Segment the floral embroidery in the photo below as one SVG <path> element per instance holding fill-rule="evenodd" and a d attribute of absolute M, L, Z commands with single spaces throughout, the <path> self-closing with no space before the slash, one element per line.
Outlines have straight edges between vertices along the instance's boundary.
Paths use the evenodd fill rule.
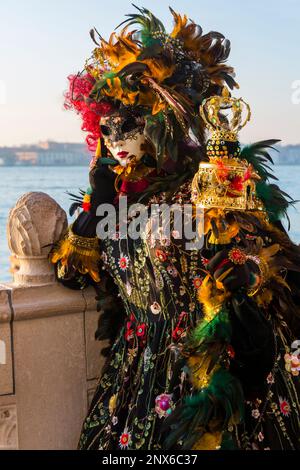
<path fill-rule="evenodd" d="M 129 319 L 126 323 L 125 337 L 126 341 L 131 341 L 134 337 L 134 326 L 135 318 L 133 313 L 131 313 Z"/>
<path fill-rule="evenodd" d="M 175 278 L 176 277 L 178 276 L 178 272 L 176 268 L 173 266 L 169 265 L 166 269 L 167 269 L 168 274 Z"/>
<path fill-rule="evenodd" d="M 155 256 L 160 260 L 158 261 L 164 262 L 166 261 L 168 257 L 166 252 L 160 249 L 156 249 L 155 252 Z"/>
<path fill-rule="evenodd" d="M 280 410 L 283 415 L 287 417 L 290 415 L 291 410 L 289 402 L 281 397 L 279 397 Z"/>
<path fill-rule="evenodd" d="M 119 232 L 114 232 L 116 233 L 112 234 L 112 240 L 119 240 L 120 239 L 120 235 Z"/>
<path fill-rule="evenodd" d="M 109 434 L 111 431 L 111 427 L 112 426 L 108 425 L 105 427 L 105 431 Z"/>
<path fill-rule="evenodd" d="M 150 347 L 148 345 L 146 349 L 145 348 L 144 357 L 144 362 L 145 362 L 149 361 L 152 355 L 152 352 Z"/>
<path fill-rule="evenodd" d="M 206 258 L 201 255 L 201 260 L 203 265 L 206 266 L 207 266 L 208 262 L 209 264 L 209 259 Z"/>
<path fill-rule="evenodd" d="M 136 334 L 137 336 L 140 340 L 140 344 L 143 345 L 145 344 L 147 328 L 147 325 L 144 323 L 140 324 L 139 324 L 136 329 Z"/>
<path fill-rule="evenodd" d="M 117 416 L 113 416 L 112 419 L 112 423 L 115 427 L 117 425 L 118 421 L 118 420 Z"/>
<path fill-rule="evenodd" d="M 130 441 L 131 437 L 130 432 L 129 434 L 126 428 L 123 433 L 121 435 L 119 441 L 119 445 L 121 448 L 122 449 L 128 448 Z"/>
<path fill-rule="evenodd" d="M 188 316 L 188 313 L 186 311 L 182 311 L 179 316 L 179 321 L 186 320 Z"/>
<path fill-rule="evenodd" d="M 183 310 L 179 316 L 177 324 L 175 328 L 172 332 L 172 337 L 174 341 L 177 341 L 183 337 L 186 336 L 186 322 L 188 314 L 188 313 L 184 311 Z"/>
<path fill-rule="evenodd" d="M 150 307 L 152 313 L 156 315 L 160 313 L 161 311 L 161 307 L 158 302 L 154 302 Z"/>
<path fill-rule="evenodd" d="M 153 246 L 150 251 L 148 238 L 145 242 L 133 242 L 125 248 L 125 244 L 111 241 L 105 242 L 106 248 L 103 258 L 117 283 L 128 315 L 124 323 L 122 337 L 115 342 L 113 356 L 108 370 L 109 374 L 101 379 L 101 387 L 98 395 L 103 407 L 98 409 L 98 404 L 93 412 L 98 419 L 91 418 L 87 429 L 97 426 L 101 427 L 103 434 L 99 436 L 99 447 L 106 449 L 113 445 L 123 449 L 148 448 L 150 436 L 154 436 L 151 445 L 156 446 L 154 426 L 172 413 L 175 399 L 169 392 L 176 389 L 176 402 L 192 392 L 187 369 L 175 371 L 172 361 L 180 356 L 183 340 L 201 315 L 201 310 L 195 296 L 203 281 L 202 268 L 209 261 L 203 258 L 200 265 L 201 252 L 191 253 L 179 249 L 173 239 L 171 245 L 161 243 L 153 238 Z M 270 403 L 266 409 L 258 400 L 250 400 L 248 411 L 251 420 L 248 438 L 244 440 L 244 435 L 238 437 L 244 448 L 251 448 L 252 442 L 254 447 L 261 449 L 269 444 L 265 438 L 265 419 L 261 420 L 263 412 L 266 418 L 272 409 Z M 277 408 L 274 415 L 284 433 L 283 424 L 289 421 L 283 414 L 293 413 L 292 403 L 294 399 L 283 388 L 280 396 L 288 398 L 289 404 L 284 399 L 280 406 L 278 394 L 274 399 Z M 226 366 L 234 356 L 235 352 L 231 346 L 227 345 L 222 360 Z M 140 401 L 152 404 L 137 418 L 134 407 Z M 148 377 L 155 377 L 163 369 L 167 372 L 150 390 Z M 267 377 L 265 385 L 274 383 L 276 367 Z M 153 321 L 161 319 L 160 315 L 164 317 L 164 334 L 160 336 L 161 324 Z M 291 365 L 292 351 L 285 359 L 287 364 L 296 369 L 297 363 Z M 169 353 L 163 362 L 162 353 L 167 349 Z M 268 386 L 268 401 L 272 392 Z M 131 398 L 132 390 L 135 398 Z M 117 394 L 120 398 L 115 402 Z M 155 340 L 159 337 L 160 344 Z M 87 430 L 82 440 L 86 438 Z"/>
<path fill-rule="evenodd" d="M 258 409 L 254 409 L 251 414 L 254 419 L 258 419 L 260 417 L 260 413 Z"/>
<path fill-rule="evenodd" d="M 126 291 L 129 297 L 131 295 L 132 291 L 132 287 L 130 283 L 128 281 L 126 284 Z"/>
<path fill-rule="evenodd" d="M 171 240 L 169 238 L 165 237 L 161 237 L 160 240 L 161 245 L 164 246 L 170 246 L 171 242 Z"/>
<path fill-rule="evenodd" d="M 186 291 L 186 288 L 185 287 L 181 285 L 180 287 L 179 285 L 179 290 L 180 296 L 181 296 L 185 295 Z"/>
<path fill-rule="evenodd" d="M 185 330 L 181 327 L 178 326 L 173 330 L 172 335 L 173 340 L 178 341 L 176 340 L 183 338 L 181 337 L 185 336 Z"/>
<path fill-rule="evenodd" d="M 179 231 L 175 230 L 174 229 L 171 233 L 172 237 L 175 239 L 179 239 L 180 237 Z"/>
<path fill-rule="evenodd" d="M 109 412 L 111 416 L 114 412 L 116 408 L 117 400 L 117 394 L 115 394 L 111 396 L 109 402 Z"/>
<path fill-rule="evenodd" d="M 228 355 L 232 360 L 235 356 L 235 352 L 234 348 L 230 345 L 228 345 L 227 348 L 227 353 Z"/>
<path fill-rule="evenodd" d="M 237 265 L 242 265 L 246 263 L 247 259 L 247 257 L 244 251 L 238 248 L 234 247 L 229 251 L 228 256 L 231 262 Z"/>
<path fill-rule="evenodd" d="M 289 372 L 294 376 L 298 376 L 300 371 L 300 359 L 297 355 L 293 354 L 288 354 L 287 352 L 284 356 L 285 364 L 285 369 Z"/>
<path fill-rule="evenodd" d="M 132 322 L 136 321 L 136 320 L 135 316 L 133 312 L 131 312 L 130 315 L 130 321 Z"/>
<path fill-rule="evenodd" d="M 150 248 L 154 248 L 156 244 L 156 239 L 152 234 L 149 238 L 149 244 Z"/>
<path fill-rule="evenodd" d="M 132 364 L 134 359 L 137 355 L 138 348 L 134 348 L 130 349 L 129 347 L 127 355 L 128 357 L 128 363 L 131 365 Z"/>
<path fill-rule="evenodd" d="M 145 347 L 143 362 L 144 360 L 144 371 L 147 372 L 150 368 L 152 364 L 153 367 L 153 362 L 151 362 L 151 361 L 153 357 L 151 349 L 148 345 L 146 348 Z"/>
<path fill-rule="evenodd" d="M 266 380 L 268 384 L 274 384 L 275 382 L 274 376 L 273 375 L 271 371 L 269 374 L 270 375 L 268 375 Z"/>
<path fill-rule="evenodd" d="M 125 337 L 126 341 L 131 341 L 133 339 L 134 335 L 134 330 L 132 329 L 127 329 L 125 332 Z"/>
<path fill-rule="evenodd" d="M 195 289 L 199 289 L 201 287 L 202 283 L 203 282 L 201 277 L 197 276 L 196 276 L 193 278 L 193 282 L 192 280 Z"/>
<path fill-rule="evenodd" d="M 172 394 L 162 394 L 158 396 L 157 396 L 155 400 L 155 410 L 159 417 L 162 418 L 167 416 L 172 413 L 172 409 L 174 406 L 172 400 Z"/>
<path fill-rule="evenodd" d="M 145 323 L 141 323 L 143 324 L 138 325 L 136 331 L 137 336 L 142 338 L 144 337 L 146 333 L 146 329 L 147 327 Z"/>
<path fill-rule="evenodd" d="M 121 270 L 124 271 L 128 268 L 129 263 L 129 259 L 127 255 L 124 255 L 120 257 L 118 263 Z"/>
<path fill-rule="evenodd" d="M 258 437 L 259 442 L 262 442 L 264 440 L 264 436 L 262 432 L 259 432 Z"/>
<path fill-rule="evenodd" d="M 108 260 L 108 258 L 107 253 L 103 251 L 104 252 L 102 252 L 100 257 L 103 263 L 106 264 L 107 264 Z"/>

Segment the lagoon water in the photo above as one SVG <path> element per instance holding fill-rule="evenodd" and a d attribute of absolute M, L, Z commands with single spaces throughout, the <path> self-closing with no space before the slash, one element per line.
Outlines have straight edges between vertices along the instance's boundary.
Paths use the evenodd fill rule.
<path fill-rule="evenodd" d="M 0 180 L 1 184 L 0 201 L 0 282 L 6 282 L 11 280 L 11 275 L 9 271 L 9 250 L 7 245 L 6 232 L 6 224 L 9 211 L 15 204 L 20 196 L 29 191 L 41 191 L 47 193 L 57 201 L 64 209 L 68 214 L 68 209 L 70 205 L 70 200 L 65 191 L 77 193 L 79 188 L 85 190 L 88 185 L 88 167 L 37 167 L 0 167 Z M 300 201 L 300 166 L 277 166 L 274 171 L 280 182 L 280 187 L 295 199 Z M 295 242 L 300 243 L 300 203 L 297 203 L 295 207 L 290 209 L 289 214 L 291 222 L 290 236 Z"/>

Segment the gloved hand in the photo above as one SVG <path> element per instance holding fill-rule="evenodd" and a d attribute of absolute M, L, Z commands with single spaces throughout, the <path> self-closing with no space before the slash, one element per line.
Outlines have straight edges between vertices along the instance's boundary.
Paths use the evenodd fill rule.
<path fill-rule="evenodd" d="M 89 212 L 81 212 L 74 223 L 72 229 L 74 234 L 86 237 L 96 237 L 96 227 L 100 219 L 96 214 L 97 207 L 101 204 L 106 203 L 112 203 L 116 195 L 116 191 L 114 185 L 116 176 L 107 166 L 101 164 L 101 159 L 99 159 L 97 165 L 91 170 L 89 175 L 90 185 L 92 189 L 91 202 L 91 208 Z"/>
<path fill-rule="evenodd" d="M 247 258 L 247 254 L 242 249 L 237 247 L 223 249 L 211 258 L 206 267 L 215 280 L 222 283 L 225 289 L 230 292 L 233 293 L 244 287 L 244 288 L 248 289 L 252 288 L 260 283 L 260 271 L 258 265 L 252 260 Z"/>
<path fill-rule="evenodd" d="M 276 348 L 272 323 L 266 318 L 265 313 L 248 294 L 254 291 L 262 284 L 261 272 L 257 263 L 247 257 L 247 253 L 240 248 L 236 247 L 223 249 L 210 259 L 206 267 L 215 280 L 221 282 L 226 290 L 231 294 L 229 313 L 232 330 L 231 346 L 235 352 L 235 356 L 231 361 L 230 371 L 242 381 L 247 398 L 254 394 L 264 385 L 266 377 L 272 369 L 276 354 Z"/>

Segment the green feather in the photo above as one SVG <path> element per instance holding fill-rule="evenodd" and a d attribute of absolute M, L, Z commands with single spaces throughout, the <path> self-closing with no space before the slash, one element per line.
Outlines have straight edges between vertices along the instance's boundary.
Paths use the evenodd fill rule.
<path fill-rule="evenodd" d="M 289 218 L 287 212 L 290 205 L 294 205 L 297 201 L 293 200 L 288 194 L 284 192 L 275 184 L 270 184 L 269 179 L 279 180 L 272 173 L 273 169 L 267 164 L 269 163 L 273 164 L 273 161 L 269 153 L 269 150 L 278 150 L 273 146 L 280 141 L 274 139 L 270 140 L 262 141 L 244 147 L 241 153 L 241 159 L 244 159 L 250 163 L 261 178 L 261 180 L 256 183 L 256 193 L 259 199 L 263 202 L 271 222 L 274 222 L 286 217 L 289 224 Z"/>
<path fill-rule="evenodd" d="M 241 422 L 244 418 L 244 397 L 242 387 L 238 379 L 231 375 L 227 369 L 220 368 L 213 376 L 209 385 L 196 394 L 190 397 L 186 397 L 183 404 L 174 411 L 165 421 L 164 428 L 169 427 L 169 434 L 165 442 L 166 449 L 172 448 L 180 439 L 183 443 L 183 449 L 191 449 L 197 440 L 204 434 L 211 419 L 217 417 L 219 420 L 219 430 L 221 431 L 227 427 L 233 415 L 238 416 Z"/>
<path fill-rule="evenodd" d="M 153 33 L 158 32 L 165 33 L 165 28 L 162 22 L 156 17 L 146 8 L 141 8 L 133 4 L 133 5 L 139 12 L 139 14 L 130 14 L 126 15 L 127 19 L 118 25 L 116 29 L 124 25 L 128 26 L 137 25 L 141 27 L 137 34 L 144 47 L 151 47 L 160 42 L 157 38 L 153 38 Z"/>
<path fill-rule="evenodd" d="M 271 140 L 260 141 L 246 146 L 242 149 L 241 153 L 240 158 L 245 160 L 252 165 L 254 169 L 259 175 L 262 179 L 266 180 L 270 178 L 273 179 L 277 179 L 273 174 L 268 171 L 269 169 L 272 173 L 272 169 L 268 165 L 268 163 L 274 164 L 272 158 L 270 155 L 268 150 L 273 150 L 277 151 L 277 149 L 273 146 L 280 141 L 272 138 Z"/>
<path fill-rule="evenodd" d="M 117 75 L 116 73 L 112 72 L 108 72 L 104 74 L 102 79 L 96 82 L 90 93 L 90 98 L 95 99 L 95 101 L 100 101 L 103 99 L 103 95 L 101 95 L 101 91 L 106 85 L 107 87 L 107 79 L 111 79 L 113 80 Z"/>
<path fill-rule="evenodd" d="M 210 342 L 214 340 L 230 343 L 231 339 L 232 331 L 231 325 L 229 319 L 228 310 L 224 309 L 210 321 L 204 320 L 194 329 L 189 340 L 190 345 L 198 345 L 204 342 Z"/>
<path fill-rule="evenodd" d="M 273 184 L 269 184 L 264 181 L 260 181 L 256 183 L 256 193 L 259 199 L 263 202 L 271 222 L 274 222 L 286 217 L 289 223 L 289 219 L 287 211 L 290 205 L 294 205 L 297 201 L 293 200 L 289 195 L 281 190 L 277 185 Z"/>
<path fill-rule="evenodd" d="M 216 417 L 219 421 L 217 430 L 221 431 L 226 428 L 230 420 L 233 416 L 238 416 L 241 421 L 244 419 L 244 398 L 241 384 L 237 378 L 232 375 L 226 368 L 220 367 L 213 375 L 208 386 L 202 389 L 193 395 L 185 398 L 183 404 L 177 408 L 166 420 L 164 427 L 168 427 L 169 434 L 166 440 L 165 445 L 167 449 L 172 448 L 179 440 L 183 441 L 183 449 L 191 449 L 197 440 L 208 430 L 211 419 Z M 210 322 L 203 320 L 196 327 L 187 341 L 185 348 L 185 352 L 194 354 L 212 350 L 218 351 L 231 341 L 232 331 L 228 310 L 224 307 Z M 208 358 L 211 354 L 214 365 L 218 362 L 219 356 L 214 359 L 212 353 L 208 353 Z"/>

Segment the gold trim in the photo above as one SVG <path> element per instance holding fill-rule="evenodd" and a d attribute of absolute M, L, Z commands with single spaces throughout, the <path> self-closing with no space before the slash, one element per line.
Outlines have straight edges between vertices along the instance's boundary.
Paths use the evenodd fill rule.
<path fill-rule="evenodd" d="M 101 259 L 99 251 L 99 242 L 97 237 L 90 238 L 77 235 L 72 230 L 72 225 L 69 226 L 65 235 L 56 245 L 49 254 L 50 261 L 54 264 L 59 263 L 67 268 L 76 270 L 82 274 L 89 274 L 95 282 L 100 282 L 99 265 Z"/>

